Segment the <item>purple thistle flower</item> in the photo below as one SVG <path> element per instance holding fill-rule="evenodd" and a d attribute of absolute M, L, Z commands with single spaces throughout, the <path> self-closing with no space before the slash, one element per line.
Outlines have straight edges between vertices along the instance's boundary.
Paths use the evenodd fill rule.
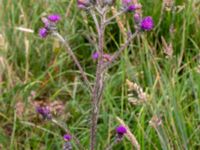
<path fill-rule="evenodd" d="M 119 142 L 120 140 L 121 142 L 124 136 L 125 133 L 126 135 L 127 131 L 127 130 L 125 126 L 121 125 L 117 127 L 116 130 L 117 136 L 116 137 L 116 141 L 118 141 Z"/>
<path fill-rule="evenodd" d="M 48 20 L 52 22 L 56 23 L 61 20 L 61 16 L 58 14 L 52 14 L 48 16 Z"/>
<path fill-rule="evenodd" d="M 40 116 L 41 114 L 43 118 L 46 119 L 51 119 L 52 117 L 50 110 L 51 109 L 47 106 L 37 106 L 36 108 L 36 112 L 40 114 Z"/>
<path fill-rule="evenodd" d="M 65 134 L 63 137 L 64 140 L 66 141 L 70 141 L 72 138 L 73 137 L 69 134 Z"/>
<path fill-rule="evenodd" d="M 96 60 L 97 58 L 98 60 L 99 54 L 98 52 L 94 52 L 92 55 L 92 59 Z"/>
<path fill-rule="evenodd" d="M 127 129 L 122 125 L 121 125 L 117 127 L 116 130 L 117 134 L 121 135 L 125 135 L 123 134 L 127 133 Z"/>
<path fill-rule="evenodd" d="M 39 35 L 41 38 L 45 38 L 48 34 L 48 30 L 45 28 L 40 28 L 39 31 Z"/>
<path fill-rule="evenodd" d="M 154 25 L 154 23 L 152 17 L 148 16 L 146 17 L 141 21 L 140 26 L 142 30 L 144 30 L 149 31 L 153 29 Z"/>
<path fill-rule="evenodd" d="M 127 10 L 128 8 L 128 12 L 129 10 L 131 12 L 136 10 L 136 6 L 135 5 L 132 5 L 128 6 Z"/>

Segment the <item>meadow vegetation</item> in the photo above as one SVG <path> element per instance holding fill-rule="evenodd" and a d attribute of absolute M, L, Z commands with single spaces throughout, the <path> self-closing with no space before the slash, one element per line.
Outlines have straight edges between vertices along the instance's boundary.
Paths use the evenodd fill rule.
<path fill-rule="evenodd" d="M 69 44 L 82 65 L 92 86 L 95 78 L 96 61 L 92 57 L 98 42 L 90 37 L 95 37 L 96 33 L 95 25 L 88 13 L 79 9 L 75 0 L 0 0 L 0 124 L 0 150 L 58 150 L 62 149 L 64 131 L 55 124 L 41 118 L 35 111 L 35 105 L 41 105 L 46 104 L 50 106 L 54 117 L 71 131 L 79 140 L 85 149 L 89 149 L 90 141 L 90 129 L 91 99 L 88 89 L 82 80 L 80 71 L 66 52 L 65 47 L 55 38 L 50 36 L 42 40 L 37 33 L 42 24 L 41 17 L 53 13 L 59 13 L 62 18 L 57 27 L 60 34 L 69 40 Z M 200 150 L 200 29 L 200 0 L 175 0 L 172 6 L 163 5 L 163 0 L 141 0 L 143 16 L 152 16 L 155 25 L 152 31 L 139 34 L 131 43 L 105 75 L 106 83 L 101 104 L 98 122 L 96 149 L 102 150 L 113 141 L 116 126 L 124 122 L 138 141 L 141 150 Z M 126 32 L 135 30 L 133 16 L 130 12 L 121 16 L 105 29 L 105 53 L 113 54 L 127 38 Z M 112 150 L 129 150 L 133 148 L 129 138 L 124 138 L 123 141 L 114 146 Z M 120 7 L 121 2 L 116 0 L 116 9 Z M 74 149 L 79 149 L 73 140 L 72 145 Z M 113 11 L 108 14 L 112 15 Z"/>

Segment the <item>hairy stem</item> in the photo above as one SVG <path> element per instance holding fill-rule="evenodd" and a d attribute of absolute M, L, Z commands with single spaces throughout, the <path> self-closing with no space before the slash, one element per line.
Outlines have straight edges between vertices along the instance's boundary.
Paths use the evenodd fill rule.
<path fill-rule="evenodd" d="M 113 142 L 104 149 L 107 150 L 112 150 L 114 145 L 116 145 L 119 141 L 116 137 Z"/>
<path fill-rule="evenodd" d="M 53 35 L 57 37 L 66 48 L 67 53 L 71 56 L 74 62 L 77 66 L 80 71 L 82 77 L 86 85 L 89 89 L 92 94 L 92 86 L 91 88 L 90 83 L 84 71 L 77 58 L 74 54 L 71 48 L 66 40 L 57 32 L 53 32 Z"/>
<path fill-rule="evenodd" d="M 99 107 L 100 102 L 102 98 L 103 89 L 104 85 L 104 73 L 102 69 L 103 59 L 103 54 L 104 42 L 104 38 L 105 22 L 104 24 L 106 13 L 103 13 L 101 16 L 100 24 L 98 27 L 96 22 L 96 26 L 98 33 L 98 49 L 99 55 L 97 67 L 96 72 L 96 79 L 93 90 L 92 99 L 92 108 L 91 121 L 90 142 L 90 150 L 95 150 L 96 138 L 97 123 L 98 119 Z"/>

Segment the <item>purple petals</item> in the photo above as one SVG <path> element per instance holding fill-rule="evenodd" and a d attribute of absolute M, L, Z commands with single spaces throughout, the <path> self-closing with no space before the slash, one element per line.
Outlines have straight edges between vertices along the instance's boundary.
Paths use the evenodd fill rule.
<path fill-rule="evenodd" d="M 121 125 L 117 127 L 116 130 L 117 134 L 121 135 L 125 135 L 123 134 L 127 133 L 127 129 L 122 125 Z"/>
<path fill-rule="evenodd" d="M 63 137 L 64 140 L 66 141 L 70 141 L 72 138 L 73 137 L 69 134 L 65 134 Z"/>
<path fill-rule="evenodd" d="M 140 26 L 142 30 L 149 31 L 153 29 L 154 25 L 154 23 L 152 17 L 148 16 L 144 18 L 143 19 L 140 24 Z"/>
<path fill-rule="evenodd" d="M 43 119 L 51 119 L 52 117 L 50 109 L 48 106 L 39 106 L 37 107 L 36 108 L 36 112 L 40 114 L 41 116 L 42 114 Z"/>
<path fill-rule="evenodd" d="M 41 38 L 45 38 L 48 34 L 48 30 L 45 28 L 40 28 L 39 31 L 39 35 Z"/>
<path fill-rule="evenodd" d="M 131 12 L 136 10 L 136 6 L 135 5 L 132 5 L 128 6 L 128 11 L 130 11 Z"/>
<path fill-rule="evenodd" d="M 48 20 L 52 22 L 56 23 L 61 20 L 61 16 L 58 14 L 52 14 L 48 16 Z"/>

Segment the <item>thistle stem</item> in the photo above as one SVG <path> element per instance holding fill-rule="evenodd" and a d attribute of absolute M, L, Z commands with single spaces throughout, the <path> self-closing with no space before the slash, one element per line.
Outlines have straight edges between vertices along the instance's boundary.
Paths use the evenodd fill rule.
<path fill-rule="evenodd" d="M 96 27 L 98 32 L 98 49 L 99 55 L 97 67 L 96 72 L 96 77 L 95 84 L 93 89 L 92 100 L 92 108 L 91 121 L 90 142 L 90 150 L 95 150 L 96 138 L 97 123 L 98 119 L 99 107 L 100 102 L 102 98 L 102 96 L 104 85 L 104 73 L 102 69 L 103 59 L 104 40 L 105 23 L 104 23 L 106 15 L 106 11 L 105 9 L 105 14 L 104 12 L 101 16 L 100 22 L 100 26 L 99 23 L 96 23 Z"/>
<path fill-rule="evenodd" d="M 92 94 L 92 86 L 91 88 L 90 83 L 84 71 L 77 58 L 73 52 L 67 41 L 57 32 L 53 32 L 53 35 L 57 37 L 66 48 L 67 53 L 70 55 L 80 71 L 80 72 L 85 83 L 89 89 Z"/>
<path fill-rule="evenodd" d="M 66 128 L 63 124 L 59 122 L 55 119 L 53 119 L 55 118 L 51 119 L 51 121 L 62 129 L 67 133 L 71 134 L 72 135 L 69 130 L 69 129 Z M 74 134 L 72 137 L 74 140 L 76 144 L 79 148 L 80 150 L 84 150 L 83 146 L 81 145 L 79 140 L 78 139 Z"/>
<path fill-rule="evenodd" d="M 140 31 L 136 31 L 135 33 L 131 35 L 125 43 L 120 47 L 118 51 L 115 52 L 111 58 L 112 59 L 108 62 L 104 63 L 103 67 L 102 68 L 103 70 L 108 69 L 111 65 L 120 55 L 128 46 L 132 40 L 136 37 L 139 32 Z"/>
<path fill-rule="evenodd" d="M 109 24 L 112 20 L 125 13 L 127 10 L 125 10 L 127 9 L 123 10 L 117 13 L 116 14 L 105 21 L 105 24 Z"/>

